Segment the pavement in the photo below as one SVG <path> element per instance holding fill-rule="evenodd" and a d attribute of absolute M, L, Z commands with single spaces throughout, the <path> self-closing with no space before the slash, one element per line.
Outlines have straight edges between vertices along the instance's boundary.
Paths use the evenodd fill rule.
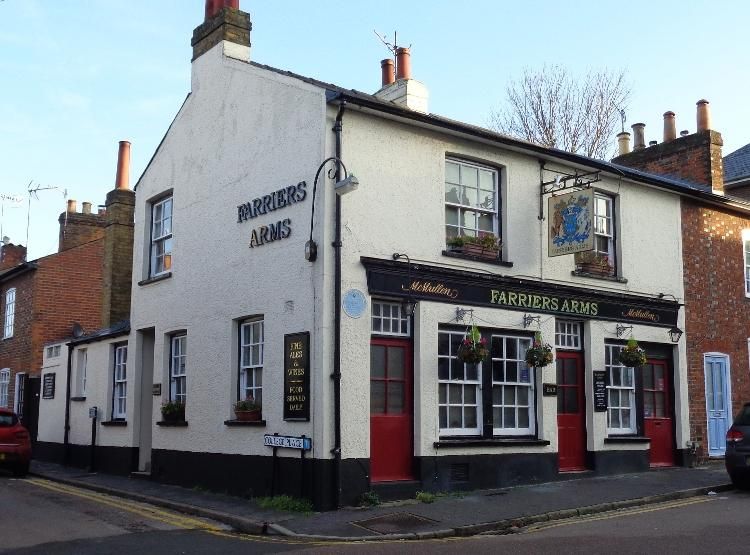
<path fill-rule="evenodd" d="M 262 509 L 253 500 L 216 493 L 197 488 L 192 489 L 159 483 L 148 479 L 86 472 L 79 469 L 33 460 L 30 472 L 39 477 L 215 520 L 229 525 L 241 532 L 253 534 L 270 534 L 309 539 L 377 541 L 387 539 L 420 539 L 508 532 L 530 524 L 714 493 L 731 489 L 723 461 L 692 468 L 677 467 L 615 476 L 569 475 L 555 482 L 500 489 L 438 495 L 430 504 L 415 499 L 388 503 L 366 508 L 354 507 L 319 513 L 303 514 Z"/>

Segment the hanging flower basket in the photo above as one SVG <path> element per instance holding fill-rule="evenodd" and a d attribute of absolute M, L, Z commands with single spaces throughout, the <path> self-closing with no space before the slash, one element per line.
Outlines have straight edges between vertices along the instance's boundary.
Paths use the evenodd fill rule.
<path fill-rule="evenodd" d="M 548 344 L 543 342 L 541 332 L 536 332 L 534 338 L 532 346 L 527 349 L 525 359 L 528 365 L 537 368 L 542 368 L 552 363 L 554 359 L 552 352 L 552 347 Z"/>
<path fill-rule="evenodd" d="M 468 364 L 476 364 L 482 362 L 489 354 L 486 343 L 486 339 L 482 337 L 476 325 L 472 325 L 471 329 L 464 338 L 459 347 L 457 354 L 457 359 L 462 362 Z"/>
<path fill-rule="evenodd" d="M 619 361 L 626 367 L 639 367 L 645 365 L 647 360 L 644 349 L 640 348 L 637 341 L 631 337 L 628 341 L 626 346 L 619 352 Z"/>

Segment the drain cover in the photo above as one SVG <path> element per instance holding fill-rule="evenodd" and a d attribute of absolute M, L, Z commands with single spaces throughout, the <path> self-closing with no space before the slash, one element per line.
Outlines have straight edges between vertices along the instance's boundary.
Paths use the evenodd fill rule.
<path fill-rule="evenodd" d="M 362 527 L 377 533 L 384 534 L 400 533 L 417 532 L 427 530 L 432 528 L 436 521 L 423 517 L 408 513 L 395 513 L 358 521 L 351 522 L 353 524 Z"/>

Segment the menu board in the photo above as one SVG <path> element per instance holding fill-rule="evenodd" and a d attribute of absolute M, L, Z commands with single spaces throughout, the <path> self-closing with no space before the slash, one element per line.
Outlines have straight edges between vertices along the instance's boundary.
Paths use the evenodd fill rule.
<path fill-rule="evenodd" d="M 602 412 L 607 410 L 607 400 L 606 377 L 606 371 L 594 371 L 593 374 L 594 402 L 594 410 L 598 412 Z"/>
<path fill-rule="evenodd" d="M 43 376 L 42 395 L 44 399 L 53 399 L 55 396 L 55 373 L 48 373 Z"/>
<path fill-rule="evenodd" d="M 287 421 L 310 421 L 310 383 L 309 350 L 310 335 L 308 331 L 294 334 L 286 334 L 284 338 L 284 391 L 283 418 Z"/>

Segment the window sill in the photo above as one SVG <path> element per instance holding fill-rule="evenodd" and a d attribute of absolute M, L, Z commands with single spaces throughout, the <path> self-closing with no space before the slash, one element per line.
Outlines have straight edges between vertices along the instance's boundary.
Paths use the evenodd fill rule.
<path fill-rule="evenodd" d="M 78 401 L 84 401 L 86 400 L 86 396 L 78 396 L 76 397 L 72 397 L 71 396 L 70 401 L 80 402 Z"/>
<path fill-rule="evenodd" d="M 123 427 L 127 426 L 127 421 L 125 420 L 110 420 L 108 421 L 102 421 L 101 424 L 102 426 L 113 427 Z"/>
<path fill-rule="evenodd" d="M 146 279 L 138 282 L 138 285 L 141 286 L 147 285 L 161 281 L 172 277 L 172 272 L 167 272 L 167 273 L 152 277 Z"/>
<path fill-rule="evenodd" d="M 441 439 L 433 444 L 435 448 L 458 447 L 490 446 L 505 447 L 530 446 L 546 446 L 550 445 L 550 441 L 531 438 L 508 439 L 508 438 L 458 438 L 454 439 Z"/>
<path fill-rule="evenodd" d="M 576 270 L 571 271 L 571 275 L 578 277 L 582 277 L 620 283 L 628 283 L 628 280 L 626 278 L 615 276 L 607 276 L 590 273 Z"/>
<path fill-rule="evenodd" d="M 225 420 L 224 423 L 225 426 L 234 427 L 266 427 L 266 420 L 251 421 L 229 420 Z"/>
<path fill-rule="evenodd" d="M 180 420 L 182 421 L 157 421 L 156 424 L 157 426 L 166 427 L 186 427 L 188 426 L 188 422 L 184 420 Z"/>
<path fill-rule="evenodd" d="M 449 251 L 447 250 L 443 250 L 442 255 L 447 257 L 481 262 L 489 264 L 511 268 L 514 265 L 513 262 L 496 259 L 485 258 L 477 256 L 468 255 L 463 253 Z"/>
<path fill-rule="evenodd" d="M 652 440 L 650 438 L 641 436 L 630 435 L 628 436 L 611 436 L 604 438 L 604 443 L 648 443 Z"/>

